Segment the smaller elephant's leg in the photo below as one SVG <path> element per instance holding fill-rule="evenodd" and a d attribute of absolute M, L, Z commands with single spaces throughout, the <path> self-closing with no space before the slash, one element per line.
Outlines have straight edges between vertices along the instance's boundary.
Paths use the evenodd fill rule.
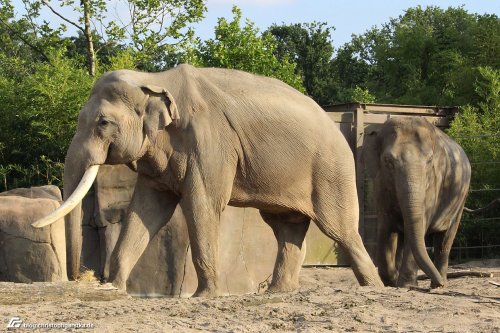
<path fill-rule="evenodd" d="M 385 286 L 396 286 L 398 275 L 398 271 L 397 267 L 396 258 L 398 247 L 398 233 L 393 231 L 389 230 L 383 226 L 379 226 L 378 233 L 377 259 L 378 271 L 381 278 Z"/>
<path fill-rule="evenodd" d="M 277 240 L 278 246 L 278 250 L 271 283 L 268 289 L 271 292 L 283 292 L 295 290 L 299 288 L 299 274 L 306 252 L 305 236 L 307 232 L 310 222 L 310 218 L 298 213 L 278 214 L 267 213 L 260 211 L 261 215 L 264 220 L 272 229 Z"/>
<path fill-rule="evenodd" d="M 404 248 L 404 234 L 398 232 L 397 237 L 398 235 L 397 242 L 397 247 L 395 261 L 395 266 L 397 271 L 397 275 L 399 275 L 399 272 L 401 268 L 403 260 Z"/>
<path fill-rule="evenodd" d="M 446 232 L 438 232 L 433 234 L 433 244 L 434 256 L 433 261 L 441 276 L 442 276 L 445 281 L 447 276 L 448 262 L 448 253 L 446 253 L 446 249 L 444 248 L 444 244 L 445 236 Z"/>
<path fill-rule="evenodd" d="M 397 283 L 397 287 L 403 287 L 407 288 L 411 286 L 418 286 L 417 280 L 418 266 L 411 250 L 411 247 L 407 241 L 404 242 L 404 247 L 402 260 Z"/>
<path fill-rule="evenodd" d="M 446 286 L 449 258 L 454 239 L 455 238 L 462 213 L 460 212 L 457 219 L 452 220 L 450 228 L 446 231 L 434 234 L 434 263 L 441 276 Z M 431 282 L 431 288 L 435 288 L 438 287 Z"/>
<path fill-rule="evenodd" d="M 118 289 L 126 290 L 126 283 L 130 273 L 151 240 L 157 233 L 171 218 L 178 203 L 178 198 L 167 192 L 160 192 L 148 186 L 139 176 L 126 219 L 123 223 L 121 231 L 116 245 L 111 255 L 110 262 L 110 280 Z"/>
<path fill-rule="evenodd" d="M 106 243 L 107 245 L 106 236 L 106 227 L 98 227 L 99 247 L 100 251 L 99 256 L 100 254 L 99 263 L 99 271 L 98 273 L 100 282 L 102 283 L 106 283 L 107 281 L 107 275 L 105 271 L 106 263 L 109 256 L 107 252 L 107 248 Z"/>

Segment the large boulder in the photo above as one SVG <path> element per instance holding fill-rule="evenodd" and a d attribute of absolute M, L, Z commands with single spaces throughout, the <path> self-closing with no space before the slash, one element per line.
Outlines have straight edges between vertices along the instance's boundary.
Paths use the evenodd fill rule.
<path fill-rule="evenodd" d="M 28 283 L 38 281 L 67 281 L 66 260 L 66 251 L 64 221 L 62 219 L 51 225 L 39 229 L 31 227 L 31 223 L 49 214 L 59 206 L 62 199 L 59 189 L 55 186 L 41 186 L 43 187 L 22 188 L 0 193 L 0 281 L 7 281 Z"/>

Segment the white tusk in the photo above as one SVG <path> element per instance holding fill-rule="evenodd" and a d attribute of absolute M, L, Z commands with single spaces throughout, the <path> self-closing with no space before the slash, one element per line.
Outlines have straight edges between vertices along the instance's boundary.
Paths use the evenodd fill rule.
<path fill-rule="evenodd" d="M 74 209 L 82 200 L 89 190 L 93 183 L 97 175 L 99 169 L 99 165 L 93 165 L 88 168 L 84 174 L 80 182 L 77 187 L 66 201 L 64 201 L 62 205 L 50 214 L 47 216 L 31 224 L 33 227 L 40 228 L 46 226 L 55 222 L 62 218 Z"/>

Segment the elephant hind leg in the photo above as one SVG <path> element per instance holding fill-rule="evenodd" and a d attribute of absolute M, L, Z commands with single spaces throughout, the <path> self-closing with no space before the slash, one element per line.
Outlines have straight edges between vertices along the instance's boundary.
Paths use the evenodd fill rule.
<path fill-rule="evenodd" d="M 285 292 L 295 290 L 299 288 L 299 275 L 302 264 L 305 257 L 306 249 L 305 237 L 310 223 L 310 218 L 299 213 L 291 212 L 292 213 L 277 214 L 260 211 L 263 220 L 271 227 L 278 242 L 278 250 L 272 280 L 270 285 L 268 291 L 273 292 Z"/>
<path fill-rule="evenodd" d="M 384 286 L 378 274 L 377 270 L 365 248 L 358 230 L 358 206 L 356 193 L 354 188 L 351 198 L 343 198 L 342 206 L 338 205 L 336 206 L 332 205 L 331 200 L 315 207 L 315 216 L 314 221 L 323 233 L 338 243 L 350 259 L 352 269 L 360 285 L 365 286 Z M 330 199 L 333 196 L 323 196 Z"/>

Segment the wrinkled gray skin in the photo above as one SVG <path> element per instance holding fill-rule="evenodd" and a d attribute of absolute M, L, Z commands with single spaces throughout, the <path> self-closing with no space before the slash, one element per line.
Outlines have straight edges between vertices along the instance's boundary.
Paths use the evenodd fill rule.
<path fill-rule="evenodd" d="M 129 274 L 151 239 L 170 218 L 178 204 L 182 207 L 187 223 L 194 264 L 198 278 L 197 296 L 218 295 L 217 272 L 219 218 L 224 206 L 255 207 L 261 210 L 263 218 L 274 230 L 279 246 L 271 290 L 291 290 L 297 288 L 300 252 L 310 219 L 314 221 L 324 233 L 339 243 L 350 256 L 355 274 L 361 285 L 383 285 L 358 235 L 358 209 L 353 156 L 343 136 L 321 108 L 310 99 L 280 81 L 233 70 L 217 69 L 197 69 L 187 64 L 162 73 L 145 73 L 123 70 L 107 73 L 96 83 L 89 100 L 80 113 L 77 130 L 66 156 L 64 185 L 66 198 L 71 194 L 85 171 L 90 165 L 127 164 L 137 169 L 139 176 L 126 220 L 111 258 L 110 281 L 123 290 Z M 80 218 L 81 210 L 76 207 L 67 219 L 69 278 L 76 278 L 80 269 L 81 233 Z"/>
<path fill-rule="evenodd" d="M 462 148 L 445 134 L 422 117 L 392 118 L 385 123 L 378 132 L 370 132 L 365 138 L 363 156 L 368 171 L 374 182 L 378 221 L 378 246 L 377 257 L 379 273 L 385 285 L 409 287 L 417 284 L 417 271 L 419 266 L 431 280 L 431 287 L 445 286 L 449 253 L 458 228 L 470 182 L 471 168 L 467 157 Z M 424 236 L 433 233 L 434 243 L 434 263 L 426 251 Z"/>

